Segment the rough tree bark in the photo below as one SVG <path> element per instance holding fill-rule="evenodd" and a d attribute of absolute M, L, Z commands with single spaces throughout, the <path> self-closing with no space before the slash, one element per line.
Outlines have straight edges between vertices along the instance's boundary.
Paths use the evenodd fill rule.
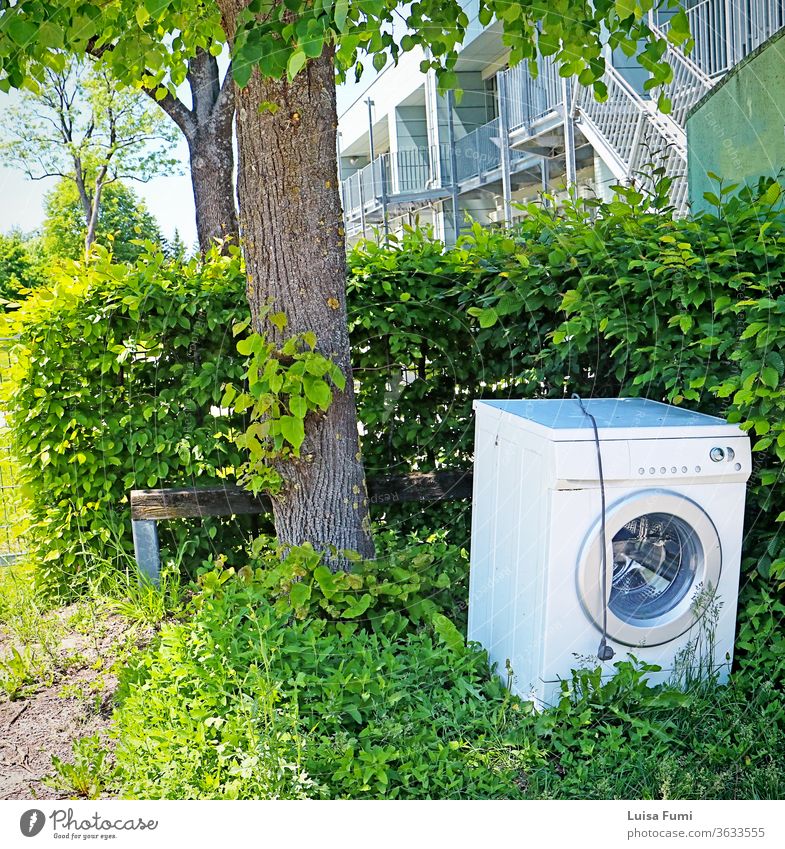
<path fill-rule="evenodd" d="M 197 235 L 201 252 L 206 252 L 213 244 L 215 239 L 230 237 L 237 243 L 239 236 L 235 199 L 234 156 L 232 133 L 235 103 L 234 85 L 230 66 L 221 82 L 217 59 L 206 50 L 200 50 L 189 63 L 187 79 L 191 93 L 191 108 L 169 92 L 162 100 L 156 99 L 156 88 L 143 89 L 164 111 L 185 135 L 188 144 L 191 179 L 196 211 Z M 113 49 L 112 44 L 99 47 L 89 44 L 86 51 L 98 60 Z"/>
<path fill-rule="evenodd" d="M 336 392 L 326 415 L 308 415 L 301 460 L 280 465 L 285 489 L 272 505 L 278 539 L 283 545 L 310 542 L 319 550 L 350 549 L 370 558 L 375 554 L 369 526 L 367 491 L 359 443 L 350 357 L 345 294 L 346 260 L 337 170 L 336 138 L 337 122 L 335 75 L 332 49 L 327 47 L 321 57 L 311 61 L 293 81 L 262 78 L 257 69 L 247 86 L 237 91 L 238 189 L 241 229 L 248 276 L 247 292 L 255 329 L 276 340 L 307 331 L 315 332 L 319 351 L 337 363 L 347 378 L 346 391 Z M 249 0 L 218 0 L 227 33 L 234 33 L 236 16 Z M 271 303 L 288 317 L 288 325 L 282 332 L 263 319 L 263 308 Z M 265 103 L 276 104 L 277 110 L 259 109 Z"/>
<path fill-rule="evenodd" d="M 231 68 L 227 71 L 222 84 L 216 58 L 203 49 L 189 62 L 187 77 L 192 97 L 191 109 L 170 94 L 157 102 L 182 131 L 188 143 L 190 171 L 196 211 L 197 233 L 201 252 L 208 250 L 216 239 L 232 238 L 236 245 L 238 238 L 238 226 L 235 202 L 234 156 L 232 141 L 232 130 L 235 102 Z"/>

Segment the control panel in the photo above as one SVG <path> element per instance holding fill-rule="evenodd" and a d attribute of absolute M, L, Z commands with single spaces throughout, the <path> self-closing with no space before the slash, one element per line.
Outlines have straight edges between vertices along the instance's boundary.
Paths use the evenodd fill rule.
<path fill-rule="evenodd" d="M 709 480 L 728 481 L 745 481 L 751 473 L 750 441 L 746 436 L 730 436 L 714 438 L 693 438 L 618 440 L 601 440 L 601 447 L 605 482 L 643 481 L 699 482 Z M 554 475 L 556 488 L 569 488 L 576 483 L 595 483 L 598 479 L 598 469 L 596 447 L 592 441 L 554 443 Z"/>
<path fill-rule="evenodd" d="M 750 444 L 747 437 L 710 440 L 675 439 L 634 441 L 630 443 L 631 478 L 678 478 L 741 477 L 746 479 L 751 470 Z"/>

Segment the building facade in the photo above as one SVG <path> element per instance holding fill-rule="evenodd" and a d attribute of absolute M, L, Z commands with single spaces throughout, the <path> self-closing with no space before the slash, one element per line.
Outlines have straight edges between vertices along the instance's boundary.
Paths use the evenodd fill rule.
<path fill-rule="evenodd" d="M 666 54 L 674 73 L 670 84 L 645 93 L 646 71 L 621 53 L 606 55 L 607 100 L 598 103 L 591 89 L 560 76 L 554 62 L 539 56 L 536 76 L 523 64 L 509 69 L 499 21 L 484 27 L 477 22 L 477 0 L 467 0 L 466 8 L 471 24 L 456 67 L 461 95 L 438 93 L 435 74 L 419 71 L 423 55 L 417 49 L 403 55 L 397 66 L 388 66 L 342 114 L 339 123 L 339 158 L 347 240 L 400 230 L 406 225 L 432 225 L 435 235 L 451 244 L 474 220 L 484 225 L 511 223 L 522 213 L 516 205 L 547 193 L 557 200 L 568 190 L 583 196 L 609 197 L 613 183 L 645 185 L 651 178 L 651 165 L 659 166 L 672 178 L 671 201 L 679 214 L 688 209 L 686 117 L 689 111 L 734 66 L 785 25 L 785 0 L 684 0 L 695 44 L 689 55 L 670 45 Z M 671 114 L 662 115 L 655 104 L 661 92 L 672 101 Z M 650 25 L 665 36 L 668 17 L 651 17 Z"/>
<path fill-rule="evenodd" d="M 781 178 L 785 169 L 785 30 L 781 30 L 738 64 L 690 111 L 687 117 L 688 159 L 690 206 L 692 210 L 710 210 L 715 206 L 710 195 L 719 195 L 719 185 L 714 175 L 721 176 L 724 187 L 755 185 L 761 177 Z"/>

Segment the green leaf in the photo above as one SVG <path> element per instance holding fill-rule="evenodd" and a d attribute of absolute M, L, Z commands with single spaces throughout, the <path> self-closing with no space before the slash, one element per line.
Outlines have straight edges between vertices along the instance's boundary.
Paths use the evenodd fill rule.
<path fill-rule="evenodd" d="M 670 42 L 678 46 L 687 41 L 690 37 L 689 21 L 684 9 L 680 8 L 669 20 L 669 25 L 667 37 Z"/>
<path fill-rule="evenodd" d="M 238 341 L 237 346 L 237 350 L 240 355 L 246 357 L 251 355 L 253 351 L 253 340 L 250 336 L 242 339 Z"/>
<path fill-rule="evenodd" d="M 336 30 L 342 33 L 345 29 L 349 6 L 349 0 L 336 0 L 334 11 L 334 19 Z"/>
<path fill-rule="evenodd" d="M 157 19 L 161 16 L 164 11 L 169 7 L 171 0 L 144 0 L 144 6 L 153 17 Z"/>
<path fill-rule="evenodd" d="M 310 600 L 311 594 L 311 585 L 303 582 L 298 582 L 293 585 L 290 592 L 290 600 L 293 607 L 298 608 L 302 607 Z"/>
<path fill-rule="evenodd" d="M 775 368 L 768 366 L 761 370 L 760 375 L 762 382 L 767 386 L 773 388 L 777 387 L 779 380 L 779 374 Z"/>
<path fill-rule="evenodd" d="M 614 7 L 616 12 L 621 20 L 624 20 L 634 14 L 637 6 L 636 0 L 615 0 Z"/>
<path fill-rule="evenodd" d="M 239 56 L 235 58 L 232 64 L 232 70 L 233 78 L 237 85 L 242 88 L 246 86 L 249 81 L 253 71 L 253 64 L 248 61 L 241 61 L 241 57 Z"/>
<path fill-rule="evenodd" d="M 287 63 L 287 75 L 290 81 L 303 69 L 307 61 L 307 57 L 304 50 L 298 48 L 291 55 Z"/>
<path fill-rule="evenodd" d="M 302 396 L 294 395 L 289 400 L 289 408 L 292 415 L 303 420 L 307 413 L 307 402 Z"/>
<path fill-rule="evenodd" d="M 774 204 L 780 197 L 782 193 L 782 187 L 775 181 L 774 180 L 760 197 L 761 203 L 768 205 Z"/>
<path fill-rule="evenodd" d="M 433 614 L 433 623 L 435 631 L 442 642 L 446 644 L 449 649 L 457 653 L 463 653 L 465 649 L 465 643 L 463 637 L 450 619 L 439 613 Z"/>
<path fill-rule="evenodd" d="M 364 614 L 372 604 L 373 598 L 370 594 L 366 593 L 357 601 L 343 612 L 342 617 L 345 618 L 356 618 Z"/>
<path fill-rule="evenodd" d="M 335 576 L 325 565 L 319 565 L 314 571 L 314 577 L 325 597 L 329 599 L 334 595 L 337 589 Z"/>
<path fill-rule="evenodd" d="M 25 47 L 36 38 L 38 30 L 36 24 L 29 20 L 17 16 L 12 18 L 7 25 L 7 31 L 12 40 L 21 47 Z M 12 14 L 9 10 L 4 14 Z"/>
<path fill-rule="evenodd" d="M 305 376 L 304 381 L 305 395 L 310 401 L 318 406 L 323 410 L 327 410 L 332 400 L 332 392 L 328 384 L 323 380 L 313 377 Z"/>
<path fill-rule="evenodd" d="M 277 312 L 270 315 L 269 319 L 272 324 L 281 331 L 287 326 L 288 322 L 287 316 L 282 312 Z"/>
<path fill-rule="evenodd" d="M 496 324 L 498 317 L 496 310 L 491 308 L 482 311 L 479 317 L 479 323 L 481 328 L 488 328 Z"/>
<path fill-rule="evenodd" d="M 280 418 L 279 423 L 283 437 L 291 444 L 295 451 L 299 451 L 305 436 L 303 419 L 295 416 L 284 415 Z"/>

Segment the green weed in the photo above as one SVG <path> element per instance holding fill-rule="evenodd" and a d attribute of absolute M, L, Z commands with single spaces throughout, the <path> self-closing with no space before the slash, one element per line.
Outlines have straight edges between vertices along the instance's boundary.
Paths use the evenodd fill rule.
<path fill-rule="evenodd" d="M 115 770 L 111 762 L 111 758 L 99 735 L 95 734 L 76 741 L 73 747 L 74 757 L 73 762 L 66 762 L 55 756 L 52 759 L 55 774 L 46 779 L 45 784 L 61 792 L 68 793 L 77 798 L 97 799 L 112 785 L 115 775 Z"/>

